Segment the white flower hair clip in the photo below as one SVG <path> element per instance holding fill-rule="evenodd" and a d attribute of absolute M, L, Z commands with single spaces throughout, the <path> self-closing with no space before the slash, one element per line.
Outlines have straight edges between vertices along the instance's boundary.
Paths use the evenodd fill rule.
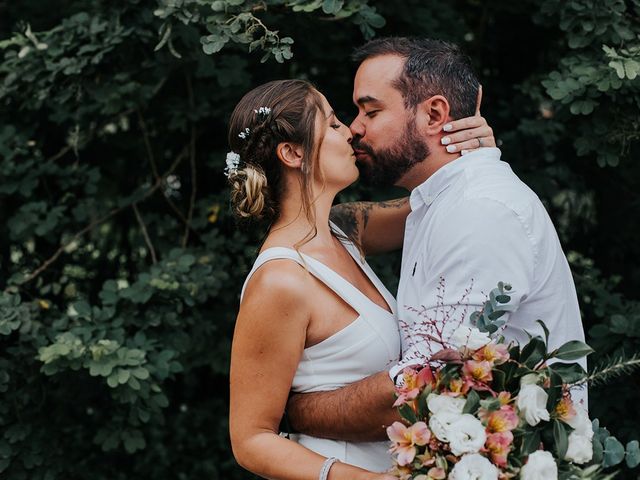
<path fill-rule="evenodd" d="M 250 133 L 250 129 L 248 127 L 238 134 L 238 137 L 244 140 L 248 137 Z"/>
<path fill-rule="evenodd" d="M 224 176 L 228 177 L 233 174 L 236 174 L 239 166 L 240 160 L 240 155 L 233 151 L 229 151 L 226 156 L 226 166 L 224 170 Z"/>
<path fill-rule="evenodd" d="M 265 117 L 268 116 L 271 112 L 271 108 L 269 107 L 259 107 L 259 109 L 255 109 L 254 112 L 259 115 L 261 115 Z"/>

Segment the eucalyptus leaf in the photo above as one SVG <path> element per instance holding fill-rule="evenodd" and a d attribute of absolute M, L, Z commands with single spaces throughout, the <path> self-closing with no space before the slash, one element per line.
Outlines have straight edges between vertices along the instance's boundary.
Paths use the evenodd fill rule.
<path fill-rule="evenodd" d="M 553 357 L 563 360 L 576 360 L 584 357 L 594 352 L 594 350 L 589 346 L 583 342 L 575 340 L 566 343 L 557 349 L 554 353 Z"/>
<path fill-rule="evenodd" d="M 602 465 L 606 468 L 620 464 L 623 460 L 625 456 L 625 449 L 621 442 L 612 436 L 608 436 L 604 441 L 603 446 L 604 448 Z"/>

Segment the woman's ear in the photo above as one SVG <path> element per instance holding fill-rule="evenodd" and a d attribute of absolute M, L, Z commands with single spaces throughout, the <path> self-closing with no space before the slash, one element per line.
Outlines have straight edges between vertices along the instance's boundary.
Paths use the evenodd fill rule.
<path fill-rule="evenodd" d="M 276 148 L 276 153 L 278 157 L 283 163 L 286 167 L 297 169 L 301 168 L 303 157 L 304 159 L 304 153 L 302 148 L 300 145 L 289 142 L 284 142 L 279 144 Z"/>
<path fill-rule="evenodd" d="M 435 95 L 417 105 L 417 122 L 418 126 L 423 133 L 427 135 L 435 135 L 442 133 L 442 128 L 450 119 L 450 107 L 446 98 L 441 95 Z"/>

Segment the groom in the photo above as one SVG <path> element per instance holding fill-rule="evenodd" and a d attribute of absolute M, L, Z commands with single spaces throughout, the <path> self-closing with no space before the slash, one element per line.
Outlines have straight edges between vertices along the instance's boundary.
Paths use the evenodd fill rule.
<path fill-rule="evenodd" d="M 390 369 L 334 391 L 296 395 L 289 400 L 288 411 L 292 427 L 297 431 L 315 436 L 354 441 L 385 439 L 385 427 L 399 418 L 393 407 L 394 380 L 404 368 L 432 355 L 437 350 L 436 343 L 425 340 L 428 335 L 448 337 L 474 310 L 479 310 L 499 281 L 510 282 L 512 312 L 506 315 L 505 338 L 523 343 L 528 339 L 526 332 L 542 333 L 536 319 L 543 319 L 551 332 L 549 348 L 554 348 L 570 340 L 585 340 L 577 298 L 569 266 L 552 223 L 540 200 L 512 171 L 497 148 L 482 148 L 462 156 L 452 156 L 443 147 L 451 142 L 447 126 L 452 120 L 474 115 L 479 82 L 467 59 L 455 45 L 435 40 L 399 38 L 381 38 L 368 43 L 356 51 L 354 57 L 359 64 L 354 83 L 353 99 L 358 108 L 358 115 L 350 126 L 355 150 L 363 178 L 377 184 L 393 184 L 410 190 L 410 212 L 406 221 L 401 271 L 397 300 L 404 358 Z M 480 138 L 471 140 L 473 148 L 484 146 Z"/>

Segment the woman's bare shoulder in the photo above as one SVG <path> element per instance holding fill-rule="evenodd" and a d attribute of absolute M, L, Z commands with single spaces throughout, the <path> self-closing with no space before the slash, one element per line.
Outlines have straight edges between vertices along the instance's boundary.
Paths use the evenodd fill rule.
<path fill-rule="evenodd" d="M 300 307 L 307 302 L 314 284 L 310 281 L 309 274 L 302 265 L 291 259 L 273 259 L 260 266 L 254 273 L 248 282 L 244 297 L 243 303 L 264 302 L 265 298 L 274 299 L 284 308 L 290 303 Z"/>

